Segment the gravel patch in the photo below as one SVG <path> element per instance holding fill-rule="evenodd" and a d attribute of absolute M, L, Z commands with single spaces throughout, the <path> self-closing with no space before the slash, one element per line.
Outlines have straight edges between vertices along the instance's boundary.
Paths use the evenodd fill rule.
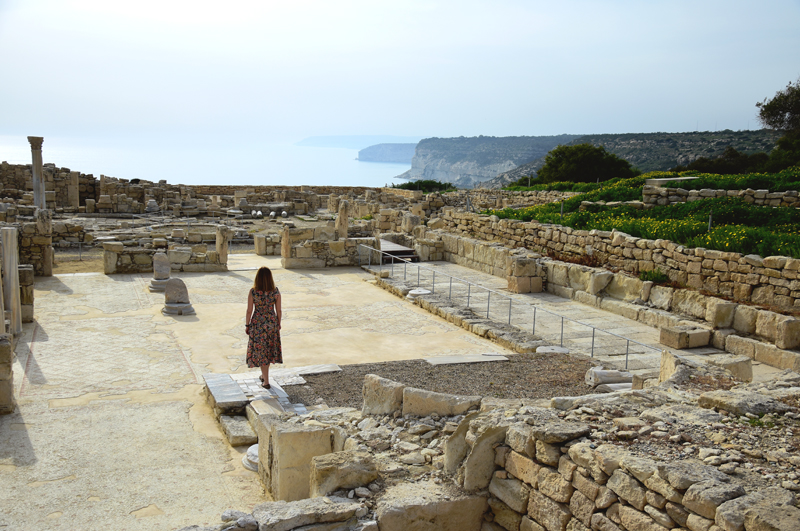
<path fill-rule="evenodd" d="M 344 365 L 341 372 L 304 376 L 307 383 L 303 385 L 284 387 L 292 403 L 311 405 L 323 402 L 332 407 L 348 407 L 361 408 L 363 380 L 366 374 L 374 374 L 410 386 L 437 392 L 464 395 L 479 395 L 484 397 L 541 399 L 556 396 L 576 396 L 591 393 L 591 388 L 584 383 L 585 372 L 593 365 L 592 361 L 561 354 L 520 354 L 509 356 L 509 361 L 433 366 L 422 360 L 409 360 L 366 364 Z"/>

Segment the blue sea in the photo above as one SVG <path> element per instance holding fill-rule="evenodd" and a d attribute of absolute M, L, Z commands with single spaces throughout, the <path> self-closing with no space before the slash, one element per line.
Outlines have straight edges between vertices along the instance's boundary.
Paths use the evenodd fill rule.
<path fill-rule="evenodd" d="M 298 141 L 233 143 L 223 144 L 210 141 L 178 142 L 173 140 L 153 141 L 146 139 L 122 140 L 118 139 L 45 136 L 42 152 L 44 162 L 99 177 L 101 174 L 124 179 L 140 178 L 156 182 L 163 179 L 172 184 L 210 185 L 214 184 L 249 185 L 334 185 L 379 187 L 389 184 L 407 182 L 396 177 L 410 168 L 409 164 L 363 162 L 356 160 L 358 149 L 338 147 L 316 147 L 296 145 Z M 0 136 L 0 160 L 15 164 L 29 164 L 31 160 L 30 146 L 25 136 Z"/>

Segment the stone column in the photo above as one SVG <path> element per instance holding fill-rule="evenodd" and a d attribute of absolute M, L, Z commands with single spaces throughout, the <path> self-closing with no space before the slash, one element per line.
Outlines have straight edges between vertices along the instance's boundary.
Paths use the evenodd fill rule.
<path fill-rule="evenodd" d="M 32 176 L 34 196 L 34 205 L 41 209 L 46 209 L 45 190 L 43 177 L 42 147 L 43 141 L 43 137 L 28 136 L 28 140 L 31 146 L 32 154 Z"/>
<path fill-rule="evenodd" d="M 11 328 L 10 332 L 16 336 L 22 332 L 22 322 L 20 293 L 18 271 L 18 246 L 17 229 L 13 227 L 3 227 L 0 233 L 2 236 L 3 258 L 3 290 L 5 307 L 11 312 Z"/>
<path fill-rule="evenodd" d="M 35 215 L 36 221 L 36 235 L 33 242 L 42 246 L 42 253 L 41 276 L 52 276 L 54 253 L 52 245 L 52 234 L 53 230 L 52 215 L 52 211 L 48 210 L 37 210 Z"/>
<path fill-rule="evenodd" d="M 219 226 L 216 231 L 216 251 L 218 255 L 219 263 L 223 265 L 227 265 L 229 246 L 229 242 L 233 235 L 233 231 L 227 227 L 223 226 Z"/>
<path fill-rule="evenodd" d="M 346 199 L 339 202 L 338 215 L 336 221 L 336 226 L 337 240 L 343 240 L 347 238 L 348 234 L 348 211 L 349 203 Z"/>
<path fill-rule="evenodd" d="M 79 172 L 75 171 L 70 172 L 69 178 L 68 191 L 68 200 L 69 206 L 76 209 L 76 212 L 79 207 Z"/>

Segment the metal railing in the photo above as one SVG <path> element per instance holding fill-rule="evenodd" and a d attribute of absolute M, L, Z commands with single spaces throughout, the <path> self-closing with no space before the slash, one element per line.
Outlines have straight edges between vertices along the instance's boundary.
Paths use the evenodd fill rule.
<path fill-rule="evenodd" d="M 403 281 L 415 283 L 418 288 L 429 289 L 432 294 L 444 294 L 450 300 L 461 300 L 477 315 L 493 320 L 507 323 L 534 335 L 539 328 L 540 336 L 549 340 L 556 337 L 561 347 L 567 342 L 572 350 L 588 352 L 592 358 L 598 350 L 613 351 L 609 356 L 621 356 L 624 342 L 625 369 L 627 369 L 630 355 L 653 351 L 660 352 L 660 348 L 651 346 L 581 321 L 567 317 L 533 304 L 515 299 L 498 291 L 401 258 L 363 244 L 358 245 L 359 265 L 373 271 L 389 271 L 389 277 L 402 274 Z M 384 264 L 384 257 L 389 258 L 388 264 Z"/>

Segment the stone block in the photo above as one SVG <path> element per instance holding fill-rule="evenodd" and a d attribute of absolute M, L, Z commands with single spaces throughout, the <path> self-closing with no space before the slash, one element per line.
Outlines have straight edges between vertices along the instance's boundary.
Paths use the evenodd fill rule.
<path fill-rule="evenodd" d="M 231 446 L 251 445 L 258 443 L 258 438 L 248 421 L 247 417 L 243 416 L 235 416 L 221 415 L 219 419 L 220 424 Z"/>
<path fill-rule="evenodd" d="M 739 304 L 718 299 L 709 298 L 706 305 L 706 311 L 705 320 L 715 328 L 728 328 L 732 326 L 736 309 Z"/>
<path fill-rule="evenodd" d="M 785 404 L 775 400 L 757 392 L 738 390 L 725 391 L 725 390 L 703 392 L 698 399 L 698 406 L 705 408 L 715 408 L 723 409 L 739 416 L 749 413 L 759 416 L 768 413 L 782 413 L 791 409 Z"/>
<path fill-rule="evenodd" d="M 570 482 L 566 480 L 556 471 L 547 467 L 542 467 L 539 471 L 537 479 L 539 491 L 554 501 L 562 503 L 568 503 L 573 493 L 574 488 Z"/>
<path fill-rule="evenodd" d="M 531 489 L 522 482 L 516 479 L 502 479 L 495 476 L 491 481 L 489 485 L 489 492 L 502 501 L 512 509 L 519 513 L 526 513 Z"/>
<path fill-rule="evenodd" d="M 365 376 L 362 395 L 363 395 L 363 401 L 362 412 L 366 415 L 379 415 L 392 414 L 403 409 L 403 394 L 405 387 L 404 385 L 381 377 L 373 374 L 369 374 Z"/>
<path fill-rule="evenodd" d="M 260 234 L 256 234 L 254 237 L 254 245 L 256 254 L 262 256 L 267 254 L 267 244 L 266 235 Z"/>
<path fill-rule="evenodd" d="M 531 490 L 528 506 L 528 514 L 531 518 L 544 527 L 549 531 L 565 531 L 568 524 L 572 516 L 568 505 L 556 502 L 543 494 L 536 490 Z"/>
<path fill-rule="evenodd" d="M 615 274 L 605 289 L 605 293 L 612 297 L 623 301 L 630 302 L 640 297 L 643 283 L 638 278 L 630 277 L 625 274 Z"/>
<path fill-rule="evenodd" d="M 779 321 L 777 325 L 775 341 L 775 346 L 781 349 L 794 349 L 800 346 L 800 320 L 793 318 L 786 318 Z"/>
<path fill-rule="evenodd" d="M 745 512 L 744 526 L 747 531 L 800 531 L 800 511 L 797 507 L 789 506 L 773 507 L 757 506 L 749 509 Z"/>
<path fill-rule="evenodd" d="M 742 355 L 735 356 L 733 355 L 723 355 L 719 356 L 711 357 L 706 361 L 710 364 L 726 369 L 732 374 L 734 378 L 743 382 L 751 382 L 753 377 L 752 366 L 752 361 L 750 357 Z"/>
<path fill-rule="evenodd" d="M 619 506 L 619 515 L 622 525 L 629 531 L 666 531 L 668 529 L 658 524 L 647 514 L 628 506 Z"/>
<path fill-rule="evenodd" d="M 310 490 L 311 464 L 313 457 L 331 453 L 333 433 L 330 427 L 308 426 L 283 422 L 272 416 L 268 415 L 259 417 L 259 472 L 265 487 L 271 494 L 274 499 L 288 501 L 300 500 L 309 497 Z M 269 468 L 264 468 L 267 463 Z"/>
<path fill-rule="evenodd" d="M 792 506 L 796 504 L 795 495 L 790 491 L 777 487 L 771 487 L 720 503 L 715 515 L 715 524 L 725 531 L 745 531 L 744 523 L 746 511 L 752 507 L 761 506 L 772 508 L 783 506 Z"/>
<path fill-rule="evenodd" d="M 531 277 L 508 276 L 508 290 L 513 293 L 531 293 L 531 288 L 530 283 Z"/>
<path fill-rule="evenodd" d="M 755 346 L 760 342 L 752 339 L 734 335 L 729 335 L 725 341 L 725 350 L 734 355 L 743 355 L 753 359 L 755 358 Z"/>
<path fill-rule="evenodd" d="M 471 408 L 479 408 L 482 396 L 463 396 L 432 392 L 425 390 L 409 387 L 403 389 L 403 414 L 406 415 L 428 416 L 432 414 L 437 414 L 441 416 L 452 416 L 466 413 Z"/>
<path fill-rule="evenodd" d="M 585 291 L 592 295 L 596 296 L 606 288 L 614 276 L 614 274 L 608 271 L 597 271 L 592 274 Z"/>
<path fill-rule="evenodd" d="M 540 440 L 536 440 L 536 458 L 539 462 L 553 467 L 557 467 L 560 456 L 561 456 L 560 447 L 556 445 L 546 443 Z"/>
<path fill-rule="evenodd" d="M 403 483 L 389 488 L 377 504 L 376 513 L 381 531 L 480 531 L 483 513 L 488 509 L 486 497 L 478 495 L 453 496 L 451 491 L 445 487 L 431 482 L 420 482 L 418 483 Z"/>
<path fill-rule="evenodd" d="M 756 321 L 759 310 L 754 307 L 742 304 L 742 305 L 737 306 L 734 313 L 733 328 L 738 332 L 742 334 L 751 334 L 756 332 Z"/>
<path fill-rule="evenodd" d="M 372 455 L 367 452 L 353 451 L 341 451 L 328 454 L 315 456 L 311 459 L 310 484 L 310 498 L 325 496 L 340 489 L 351 489 L 367 485 L 378 478 L 378 470 Z"/>
<path fill-rule="evenodd" d="M 685 508 L 696 513 L 701 516 L 713 520 L 718 506 L 729 500 L 746 495 L 744 489 L 739 485 L 735 485 L 728 483 L 720 483 L 713 480 L 694 483 L 684 494 L 683 500 L 683 504 Z"/>
<path fill-rule="evenodd" d="M 362 507 L 361 503 L 348 500 L 342 502 L 340 498 L 335 502 L 325 498 L 314 498 L 291 502 L 281 501 L 269 502 L 258 505 L 253 510 L 253 517 L 257 520 L 259 528 L 263 530 L 283 531 L 297 529 L 320 529 L 320 531 L 337 531 L 347 529 L 347 526 L 340 528 L 320 528 L 320 524 L 336 522 L 345 522 L 354 517 L 358 509 Z M 231 526 L 235 529 L 240 526 Z"/>
<path fill-rule="evenodd" d="M 624 472 L 618 469 L 613 474 L 609 479 L 606 486 L 611 489 L 618 496 L 640 510 L 643 510 L 646 503 L 646 489 L 635 479 Z"/>
<path fill-rule="evenodd" d="M 699 319 L 704 319 L 706 314 L 706 297 L 698 292 L 690 290 L 677 290 L 673 293 L 672 302 L 672 310 L 680 314 L 690 316 Z"/>
<path fill-rule="evenodd" d="M 541 467 L 531 459 L 515 451 L 511 451 L 506 455 L 505 464 L 506 471 L 518 479 L 526 483 L 532 487 L 537 488 L 538 483 L 536 478 Z"/>

